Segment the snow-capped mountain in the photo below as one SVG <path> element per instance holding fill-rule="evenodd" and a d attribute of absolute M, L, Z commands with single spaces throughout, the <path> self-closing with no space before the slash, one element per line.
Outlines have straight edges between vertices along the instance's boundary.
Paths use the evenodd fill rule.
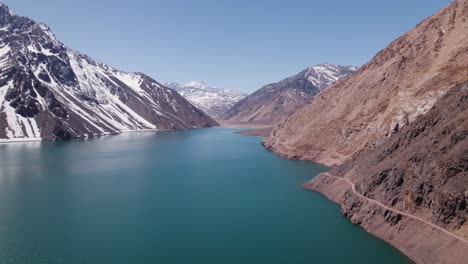
<path fill-rule="evenodd" d="M 198 127 L 215 126 L 216 122 L 192 105 L 177 93 L 142 73 L 129 73 L 121 71 L 68 48 L 59 42 L 46 24 L 37 23 L 28 18 L 15 15 L 7 6 L 0 4 L 0 141 L 11 141 L 41 139 L 54 140 L 64 138 L 92 136 L 127 131 L 150 129 L 184 129 Z"/>
<path fill-rule="evenodd" d="M 223 120 L 234 123 L 255 122 L 266 124 L 271 124 L 291 114 L 307 102 L 310 98 L 328 87 L 337 81 L 343 79 L 357 71 L 359 68 L 352 66 L 344 66 L 329 64 L 319 64 L 308 68 L 296 75 L 283 80 L 277 83 L 269 84 L 263 87 L 240 101 L 228 110 L 222 117 Z"/>
<path fill-rule="evenodd" d="M 307 80 L 320 90 L 322 90 L 328 87 L 337 81 L 342 79 L 357 71 L 359 67 L 351 66 L 345 66 L 329 64 L 320 64 L 318 65 L 312 66 L 303 72 L 302 73 Z"/>
<path fill-rule="evenodd" d="M 220 89 L 201 81 L 192 81 L 182 85 L 174 82 L 165 83 L 166 86 L 177 91 L 185 98 L 200 109 L 213 118 L 217 118 L 221 116 L 236 103 L 246 97 L 247 95 L 233 89 Z"/>

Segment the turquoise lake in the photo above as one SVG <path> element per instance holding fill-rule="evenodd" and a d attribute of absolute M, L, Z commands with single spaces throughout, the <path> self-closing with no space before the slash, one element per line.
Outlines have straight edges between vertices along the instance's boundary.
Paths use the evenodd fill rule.
<path fill-rule="evenodd" d="M 328 169 L 318 164 L 282 159 L 262 148 L 259 137 L 251 137 L 234 134 L 232 129 L 202 129 L 193 131 L 131 133 L 88 140 L 76 140 L 65 142 L 37 142 L 0 145 L 0 263 L 160 263 L 164 264 L 177 263 L 227 264 L 234 263 L 370 263 L 388 264 L 409 263 L 399 252 L 342 217 L 339 207 L 319 194 L 301 188 L 299 184 Z"/>

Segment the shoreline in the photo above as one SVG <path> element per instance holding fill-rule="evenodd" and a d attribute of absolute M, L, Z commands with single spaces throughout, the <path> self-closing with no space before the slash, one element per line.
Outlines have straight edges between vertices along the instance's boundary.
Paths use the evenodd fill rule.
<path fill-rule="evenodd" d="M 385 242 L 397 250 L 413 263 L 430 264 L 466 264 L 463 260 L 468 259 L 468 244 L 460 241 L 438 230 L 407 217 L 403 217 L 400 221 L 395 224 L 391 224 L 392 220 L 397 214 L 392 212 L 385 214 L 386 210 L 366 201 L 361 201 L 358 196 L 353 194 L 351 188 L 348 184 L 331 177 L 324 177 L 322 173 L 303 183 L 302 188 L 318 193 L 341 207 L 341 212 L 342 216 L 361 228 L 371 235 Z M 266 149 L 282 158 L 296 160 L 302 160 L 324 164 L 332 168 L 340 164 L 337 160 L 330 161 L 329 159 L 321 157 L 317 160 L 317 156 L 307 158 L 303 156 L 292 156 L 268 147 L 263 141 L 262 144 Z M 352 204 L 357 202 L 358 206 Z"/>
<path fill-rule="evenodd" d="M 229 122 L 222 120 L 215 120 L 219 125 L 219 127 L 228 128 L 236 128 L 255 129 L 270 127 L 272 127 L 275 125 L 274 124 L 267 122 Z"/>
<path fill-rule="evenodd" d="M 3 145 L 15 143 L 46 142 L 63 141 L 72 140 L 76 140 L 91 139 L 109 136 L 114 136 L 124 134 L 132 133 L 153 132 L 171 132 L 189 130 L 200 129 L 204 129 L 204 127 L 200 127 L 198 128 L 192 128 L 177 130 L 172 130 L 168 129 L 164 130 L 155 128 L 155 129 L 128 130 L 115 132 L 105 132 L 97 134 L 89 134 L 83 135 L 76 137 L 72 137 L 68 139 L 63 139 L 49 140 L 41 138 L 24 138 L 4 139 L 0 139 L 0 145 Z M 221 126 L 215 126 L 213 127 L 206 127 L 209 128 L 218 128 Z"/>
<path fill-rule="evenodd" d="M 85 139 L 89 139 L 107 136 L 118 135 L 128 133 L 142 132 L 157 131 L 163 131 L 165 130 L 151 129 L 144 129 L 140 130 L 130 130 L 115 132 L 105 132 L 98 134 L 94 134 L 90 135 L 88 134 L 76 137 L 74 137 L 67 139 L 48 140 L 41 138 L 22 138 L 4 139 L 0 139 L 0 145 L 3 144 L 19 143 L 38 142 L 51 141 L 49 142 L 57 141 L 74 140 Z"/>
<path fill-rule="evenodd" d="M 409 262 L 413 264 L 417 264 L 416 260 L 413 259 L 404 252 L 401 249 L 382 238 L 367 230 L 367 229 L 360 225 L 354 223 L 348 218 L 343 215 L 342 216 L 342 217 L 365 232 L 373 237 L 378 239 L 382 241 L 389 246 L 394 249 L 400 254 L 406 258 L 407 258 Z M 313 180 L 311 178 L 311 180 L 304 182 L 301 186 L 303 189 L 314 192 L 318 194 L 326 199 L 330 202 L 335 204 L 341 207 L 342 209 L 342 204 L 339 202 L 335 201 L 325 194 L 319 191 L 312 189 L 306 185 Z M 320 174 L 316 176 L 317 178 Z"/>
<path fill-rule="evenodd" d="M 402 217 L 400 221 L 396 223 L 389 222 L 385 215 L 386 209 L 362 199 L 357 195 L 353 193 L 352 188 L 346 182 L 328 176 L 328 173 L 323 173 L 302 184 L 302 187 L 308 190 L 316 192 L 322 195 L 332 202 L 338 204 L 341 208 L 342 215 L 354 224 L 365 230 L 368 233 L 382 240 L 403 254 L 410 260 L 415 263 L 445 263 L 464 264 L 463 260 L 468 258 L 468 244 L 456 238 L 455 234 L 450 235 L 446 234 L 447 231 L 442 231 L 427 224 L 421 225 L 421 220 L 415 220 L 406 213 Z M 362 202 L 358 208 L 350 208 L 344 201 L 343 197 L 348 196 L 359 199 Z"/>
<path fill-rule="evenodd" d="M 262 138 L 269 136 L 273 128 L 274 127 L 265 127 L 267 128 L 252 129 L 248 129 L 236 132 L 233 133 L 246 136 L 253 136 L 264 137 Z"/>
<path fill-rule="evenodd" d="M 13 139 L 0 139 L 0 145 L 4 144 L 19 143 L 36 142 L 41 142 L 44 140 L 41 138 L 15 138 Z"/>
<path fill-rule="evenodd" d="M 369 234 L 383 241 L 395 249 L 407 258 L 413 263 L 454 263 L 465 264 L 461 261 L 468 258 L 468 245 L 461 244 L 453 239 L 447 239 L 448 234 L 441 234 L 442 231 L 432 228 L 428 230 L 429 224 L 420 225 L 422 220 L 416 221 L 412 218 L 418 219 L 418 217 L 412 216 L 403 212 L 403 219 L 395 225 L 390 225 L 382 215 L 382 207 L 377 204 L 373 204 L 359 197 L 359 195 L 352 193 L 357 199 L 364 200 L 365 208 L 350 216 L 346 214 L 346 205 L 343 201 L 343 197 L 349 194 L 350 190 L 354 192 L 352 185 L 348 180 L 333 176 L 329 176 L 329 173 L 322 173 L 303 183 L 301 187 L 308 190 L 316 192 L 341 207 L 341 212 L 343 217 Z M 139 132 L 162 132 L 174 130 L 143 129 L 141 130 L 132 130 L 109 133 L 109 132 L 96 135 L 71 138 L 70 140 L 89 139 L 115 135 Z M 257 131 L 271 131 L 272 127 L 265 127 L 261 128 L 256 127 L 233 133 L 250 136 L 259 136 Z M 43 139 L 28 138 L 2 142 L 0 139 L 0 144 L 36 142 L 48 141 Z M 397 213 L 399 212 L 395 209 L 389 209 Z M 362 220 L 363 215 L 369 218 Z M 212 128 L 227 128 L 221 126 Z M 198 128 L 192 128 L 187 130 L 200 129 Z M 432 244 L 442 245 L 438 247 Z M 368 216 L 371 211 L 372 215 Z"/>

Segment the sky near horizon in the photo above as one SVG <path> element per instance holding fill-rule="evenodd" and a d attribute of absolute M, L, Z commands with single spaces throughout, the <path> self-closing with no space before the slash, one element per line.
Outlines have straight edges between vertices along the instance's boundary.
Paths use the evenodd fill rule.
<path fill-rule="evenodd" d="M 264 0 L 202 0 L 194 1 L 170 0 L 135 0 L 131 1 L 109 0 L 0 0 L 17 14 L 48 24 L 59 40 L 69 47 L 122 70 L 143 72 L 161 82 L 172 81 L 182 83 L 194 80 L 202 80 L 217 87 L 238 89 L 250 93 L 269 83 L 275 82 L 295 74 L 309 66 L 325 62 L 329 63 L 362 66 L 391 41 L 446 5 L 451 0 L 395 0 L 391 1 L 357 0 L 353 1 L 339 0 L 290 0 L 286 1 Z"/>

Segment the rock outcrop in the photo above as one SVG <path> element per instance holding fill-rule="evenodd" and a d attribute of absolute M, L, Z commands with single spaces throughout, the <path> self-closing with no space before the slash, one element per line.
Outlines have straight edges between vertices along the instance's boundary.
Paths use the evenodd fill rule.
<path fill-rule="evenodd" d="M 394 245 L 419 263 L 465 263 L 468 258 L 468 89 L 468 82 L 452 89 L 435 104 L 427 114 L 421 116 L 409 125 L 396 132 L 381 146 L 362 152 L 333 170 L 331 175 L 321 175 L 306 183 L 305 187 L 324 193 L 331 199 L 341 204 L 343 213 L 355 223 L 361 225 L 371 232 Z M 443 229 L 460 238 L 455 238 L 422 222 L 401 214 L 370 203 L 356 195 L 345 181 L 334 178 L 335 175 L 354 183 L 356 191 L 367 198 L 377 201 L 398 211 L 418 217 Z"/>
<path fill-rule="evenodd" d="M 312 160 L 335 166 L 330 174 L 320 174 L 303 186 L 320 192 L 341 205 L 343 214 L 368 231 L 392 244 L 418 263 L 466 263 L 468 256 L 468 117 L 468 5 L 466 1 L 458 0 L 450 4 L 390 44 L 354 75 L 319 94 L 306 106 L 277 126 L 263 143 L 269 149 L 288 158 Z"/>

